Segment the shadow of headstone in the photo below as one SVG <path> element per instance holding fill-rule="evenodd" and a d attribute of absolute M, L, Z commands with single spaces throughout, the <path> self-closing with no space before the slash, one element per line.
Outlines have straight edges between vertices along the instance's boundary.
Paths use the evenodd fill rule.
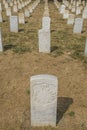
<path fill-rule="evenodd" d="M 58 46 L 52 46 L 51 48 L 51 52 L 53 52 L 58 49 Z"/>
<path fill-rule="evenodd" d="M 60 121 L 64 114 L 72 103 L 73 103 L 73 99 L 68 97 L 58 97 L 57 108 L 57 123 Z"/>
<path fill-rule="evenodd" d="M 16 45 L 8 44 L 6 45 L 4 45 L 4 51 L 6 51 L 15 47 L 16 47 Z"/>

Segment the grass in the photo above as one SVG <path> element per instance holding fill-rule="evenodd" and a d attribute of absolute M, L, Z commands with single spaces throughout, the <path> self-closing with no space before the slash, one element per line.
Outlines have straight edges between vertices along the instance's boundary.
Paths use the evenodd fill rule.
<path fill-rule="evenodd" d="M 74 117 L 75 116 L 75 112 L 73 111 L 72 110 L 69 114 L 68 112 L 69 116 Z"/>
<path fill-rule="evenodd" d="M 14 47 L 13 52 L 17 53 L 22 54 L 26 52 L 31 52 L 31 49 L 26 46 L 22 45 L 16 47 Z"/>

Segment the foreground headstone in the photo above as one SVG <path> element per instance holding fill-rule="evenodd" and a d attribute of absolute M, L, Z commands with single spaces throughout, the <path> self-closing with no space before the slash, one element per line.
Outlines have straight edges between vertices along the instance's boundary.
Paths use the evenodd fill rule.
<path fill-rule="evenodd" d="M 50 125 L 52 126 L 56 126 L 57 109 L 57 96 L 58 86 L 58 82 L 57 77 L 56 77 L 52 75 L 48 75 L 42 74 L 44 75 L 40 75 L 32 76 L 30 80 L 30 84 L 31 98 L 31 126 L 46 126 Z"/>
<path fill-rule="evenodd" d="M 2 40 L 2 36 L 1 29 L 0 27 L 0 52 L 4 51 L 3 50 Z"/>
<path fill-rule="evenodd" d="M 10 31 L 13 32 L 18 32 L 18 16 L 10 16 Z"/>
<path fill-rule="evenodd" d="M 82 32 L 83 22 L 83 18 L 76 18 L 75 21 L 74 28 L 73 32 L 76 33 L 81 33 Z"/>
<path fill-rule="evenodd" d="M 50 53 L 50 30 L 46 30 L 42 29 L 41 30 L 40 29 L 38 33 L 39 37 L 39 52 L 48 53 Z"/>
<path fill-rule="evenodd" d="M 87 39 L 86 37 L 86 41 L 84 54 L 87 58 Z"/>

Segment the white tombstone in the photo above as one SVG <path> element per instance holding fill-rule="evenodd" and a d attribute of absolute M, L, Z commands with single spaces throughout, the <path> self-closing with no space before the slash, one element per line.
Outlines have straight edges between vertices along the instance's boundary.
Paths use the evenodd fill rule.
<path fill-rule="evenodd" d="M 46 30 L 50 29 L 50 21 L 51 21 L 50 17 L 43 17 L 42 20 L 42 28 Z"/>
<path fill-rule="evenodd" d="M 10 16 L 10 31 L 13 32 L 18 32 L 18 16 Z"/>
<path fill-rule="evenodd" d="M 19 13 L 18 17 L 19 15 L 19 24 L 25 24 L 25 20 L 24 13 Z"/>
<path fill-rule="evenodd" d="M 75 21 L 73 32 L 76 33 L 81 33 L 82 32 L 83 22 L 83 18 L 76 18 Z"/>
<path fill-rule="evenodd" d="M 10 2 L 10 6 L 12 7 L 13 6 L 13 2 Z"/>
<path fill-rule="evenodd" d="M 46 126 L 50 125 L 52 126 L 56 126 L 57 109 L 57 100 L 58 86 L 58 82 L 57 77 L 56 77 L 52 75 L 43 74 L 41 75 L 32 76 L 30 80 L 30 90 L 31 106 L 31 126 Z"/>
<path fill-rule="evenodd" d="M 65 13 L 63 15 L 63 19 L 67 19 L 69 16 L 69 11 L 67 10 L 65 10 Z"/>
<path fill-rule="evenodd" d="M 81 10 L 80 7 L 77 7 L 76 11 L 76 15 L 77 15 L 81 14 Z"/>
<path fill-rule="evenodd" d="M 75 15 L 73 14 L 69 14 L 68 21 L 67 19 L 67 24 L 72 25 L 74 24 Z"/>
<path fill-rule="evenodd" d="M 85 48 L 84 55 L 87 56 L 87 39 L 86 37 L 86 41 Z"/>
<path fill-rule="evenodd" d="M 2 36 L 1 29 L 0 27 L 0 52 L 4 51 L 3 50 L 2 40 Z"/>
<path fill-rule="evenodd" d="M 6 10 L 6 14 L 7 16 L 11 16 L 11 8 L 9 6 Z"/>
<path fill-rule="evenodd" d="M 29 17 L 30 15 L 29 10 L 27 9 L 25 9 L 25 17 Z"/>
<path fill-rule="evenodd" d="M 74 12 L 76 11 L 76 7 L 74 6 L 73 5 L 71 12 L 75 13 Z"/>
<path fill-rule="evenodd" d="M 0 2 L 0 11 L 2 11 L 2 6 Z"/>
<path fill-rule="evenodd" d="M 18 8 L 17 5 L 14 5 L 13 8 L 13 12 L 18 12 Z"/>
<path fill-rule="evenodd" d="M 50 53 L 50 30 L 46 30 L 42 29 L 41 30 L 40 29 L 38 33 L 39 41 L 39 52 L 48 53 Z"/>
<path fill-rule="evenodd" d="M 87 9 L 83 10 L 82 18 L 85 19 L 87 19 Z"/>
<path fill-rule="evenodd" d="M 62 15 L 65 11 L 65 5 L 61 5 L 59 10 Z"/>
<path fill-rule="evenodd" d="M 0 11 L 0 22 L 3 22 L 2 15 Z"/>
<path fill-rule="evenodd" d="M 18 5 L 18 9 L 22 9 L 22 6 L 20 2 Z"/>
<path fill-rule="evenodd" d="M 8 3 L 5 3 L 5 8 L 8 8 Z"/>

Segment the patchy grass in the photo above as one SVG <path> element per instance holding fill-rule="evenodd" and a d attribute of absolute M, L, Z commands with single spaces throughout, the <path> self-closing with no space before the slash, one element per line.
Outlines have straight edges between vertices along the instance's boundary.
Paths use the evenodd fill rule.
<path fill-rule="evenodd" d="M 31 49 L 26 46 L 21 45 L 19 46 L 14 47 L 13 52 L 17 53 L 22 54 L 26 52 L 31 52 Z"/>
<path fill-rule="evenodd" d="M 69 114 L 68 112 L 69 116 L 73 117 L 74 115 L 75 117 L 75 112 L 73 111 L 72 110 Z"/>

